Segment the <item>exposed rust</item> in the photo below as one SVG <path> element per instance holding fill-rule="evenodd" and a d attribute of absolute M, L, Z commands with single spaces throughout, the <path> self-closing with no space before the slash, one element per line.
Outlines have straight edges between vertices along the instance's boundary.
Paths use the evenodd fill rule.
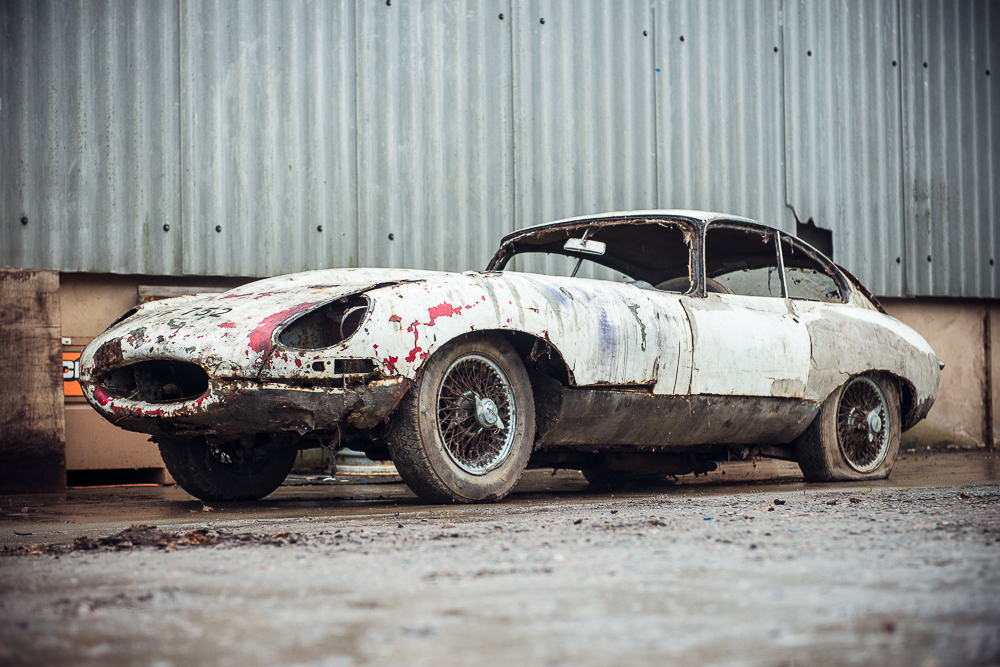
<path fill-rule="evenodd" d="M 118 426 L 145 433 L 171 436 L 200 434 L 231 438 L 247 434 L 293 431 L 303 433 L 337 429 L 343 420 L 359 428 L 372 428 L 387 417 L 411 385 L 411 380 L 400 377 L 374 381 L 366 386 L 337 388 L 321 387 L 306 389 L 283 384 L 238 380 L 214 380 L 208 396 L 176 406 L 159 406 L 154 411 L 126 401 L 112 402 L 104 414 Z"/>
<path fill-rule="evenodd" d="M 564 388 L 551 378 L 532 377 L 536 400 L 536 447 L 595 445 L 600 446 L 659 446 L 686 447 L 706 444 L 783 444 L 791 441 L 803 432 L 818 413 L 819 405 L 813 401 L 791 398 L 697 395 L 683 396 L 657 395 L 642 391 L 623 391 L 619 389 Z"/>
<path fill-rule="evenodd" d="M 122 363 L 123 359 L 121 340 L 115 337 L 101 345 L 95 353 L 93 365 L 95 369 L 110 369 Z"/>

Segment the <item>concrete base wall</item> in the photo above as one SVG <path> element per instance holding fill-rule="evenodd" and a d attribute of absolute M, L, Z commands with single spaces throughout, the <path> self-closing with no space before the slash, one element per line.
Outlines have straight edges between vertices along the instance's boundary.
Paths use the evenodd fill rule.
<path fill-rule="evenodd" d="M 939 395 L 927 418 L 903 435 L 904 446 L 916 447 L 954 445 L 962 447 L 993 446 L 1000 440 L 1000 367 L 996 360 L 996 352 L 1000 347 L 1000 302 L 993 301 L 925 298 L 921 299 L 882 299 L 881 303 L 889 314 L 910 326 L 923 336 L 946 365 L 943 371 Z"/>

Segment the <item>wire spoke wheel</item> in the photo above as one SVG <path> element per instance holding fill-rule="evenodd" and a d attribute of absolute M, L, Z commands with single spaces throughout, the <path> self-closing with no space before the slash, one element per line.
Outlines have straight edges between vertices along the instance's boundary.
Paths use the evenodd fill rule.
<path fill-rule="evenodd" d="M 414 493 L 427 501 L 443 503 L 496 502 L 511 491 L 528 463 L 534 441 L 534 402 L 531 382 L 516 349 L 500 335 L 478 332 L 449 341 L 428 358 L 414 384 L 397 405 L 385 436 L 387 446 L 399 474 Z"/>
<path fill-rule="evenodd" d="M 510 454 L 517 424 L 514 398 L 510 380 L 498 365 L 484 356 L 477 354 L 467 354 L 454 361 L 445 372 L 437 397 L 437 418 L 438 430 L 448 456 L 463 470 L 474 475 L 482 475 L 500 466 Z"/>
<path fill-rule="evenodd" d="M 859 376 L 850 381 L 842 393 L 837 410 L 837 436 L 841 452 L 849 466 L 860 473 L 869 473 L 878 468 L 884 461 L 889 448 L 892 415 L 886 395 L 875 381 L 865 376 Z"/>

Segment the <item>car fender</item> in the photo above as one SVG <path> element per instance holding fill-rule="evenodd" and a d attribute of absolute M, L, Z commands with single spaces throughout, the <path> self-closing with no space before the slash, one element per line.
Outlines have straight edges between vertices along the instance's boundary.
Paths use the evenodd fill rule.
<path fill-rule="evenodd" d="M 449 340 L 477 331 L 524 332 L 547 342 L 565 359 L 574 385 L 639 385 L 653 387 L 669 367 L 669 382 L 662 383 L 668 390 L 686 392 L 690 376 L 690 332 L 682 307 L 652 301 L 645 291 L 629 284 L 573 278 L 558 278 L 532 274 L 475 272 L 463 274 L 440 274 L 432 280 L 386 286 L 366 292 L 373 305 L 357 332 L 341 345 L 319 350 L 276 349 L 260 377 L 311 377 L 313 362 L 349 358 L 374 358 L 383 375 L 400 375 L 414 380 L 426 359 Z M 657 298 L 676 300 L 680 297 L 657 292 Z"/>
<path fill-rule="evenodd" d="M 913 394 L 908 408 L 904 406 L 904 430 L 924 417 L 930 409 L 939 390 L 941 365 L 929 344 L 912 328 L 890 316 L 868 309 L 845 305 L 802 302 L 795 301 L 795 309 L 810 334 L 811 359 L 806 398 L 821 402 L 853 375 L 874 372 L 888 373 L 906 382 Z"/>

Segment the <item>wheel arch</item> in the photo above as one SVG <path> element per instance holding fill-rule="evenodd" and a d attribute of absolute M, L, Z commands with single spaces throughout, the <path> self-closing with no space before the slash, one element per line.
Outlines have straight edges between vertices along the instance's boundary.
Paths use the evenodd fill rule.
<path fill-rule="evenodd" d="M 565 386 L 576 384 L 572 370 L 566 362 L 562 352 L 548 339 L 528 332 L 505 329 L 478 329 L 473 331 L 466 332 L 452 338 L 449 342 L 486 335 L 493 335 L 504 339 L 512 345 L 528 371 L 538 371 L 555 379 Z"/>
<path fill-rule="evenodd" d="M 880 377 L 888 380 L 895 384 L 899 394 L 900 406 L 900 416 L 902 430 L 906 431 L 926 415 L 926 410 L 921 410 L 921 405 L 917 398 L 917 390 L 915 384 L 910 380 L 896 372 L 888 369 L 870 369 L 844 375 L 842 382 L 828 392 L 819 402 L 820 404 L 852 378 L 865 375 Z"/>

